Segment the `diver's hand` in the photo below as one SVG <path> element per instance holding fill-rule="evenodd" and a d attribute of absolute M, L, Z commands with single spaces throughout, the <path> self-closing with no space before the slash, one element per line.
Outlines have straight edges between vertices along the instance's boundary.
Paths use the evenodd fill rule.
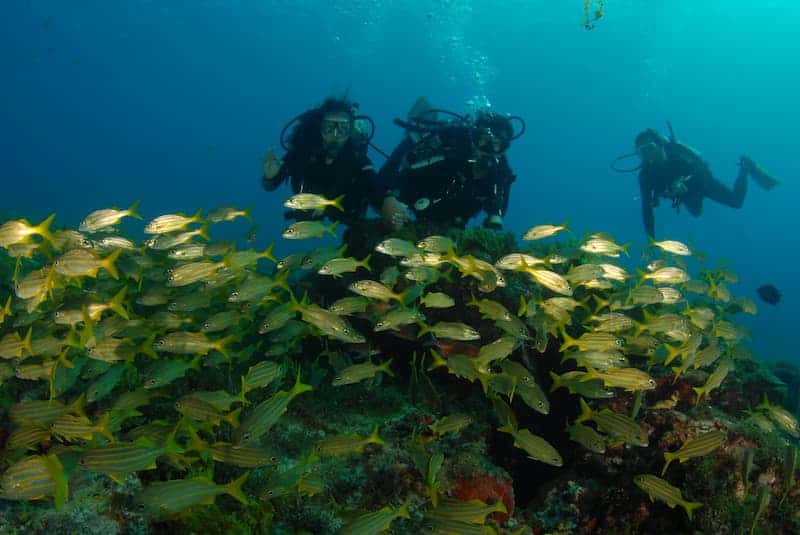
<path fill-rule="evenodd" d="M 407 223 L 409 219 L 408 206 L 396 199 L 395 197 L 389 196 L 384 199 L 381 210 L 383 220 L 385 224 L 394 230 L 400 229 L 403 225 Z"/>
<path fill-rule="evenodd" d="M 278 158 L 274 150 L 271 148 L 264 158 L 263 167 L 264 178 L 268 180 L 274 179 L 280 171 L 283 164 L 282 160 Z"/>
<path fill-rule="evenodd" d="M 495 230 L 501 230 L 503 223 L 502 217 L 498 215 L 493 215 L 486 218 L 483 223 L 483 226 Z"/>
<path fill-rule="evenodd" d="M 738 163 L 740 167 L 744 168 L 747 172 L 752 173 L 756 166 L 752 159 L 746 155 L 741 155 Z"/>

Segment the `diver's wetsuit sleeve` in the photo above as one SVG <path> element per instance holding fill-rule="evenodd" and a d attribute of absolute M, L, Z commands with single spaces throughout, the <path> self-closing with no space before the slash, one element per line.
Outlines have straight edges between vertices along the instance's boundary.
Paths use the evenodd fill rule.
<path fill-rule="evenodd" d="M 654 237 L 654 218 L 652 197 L 653 195 L 653 189 L 647 176 L 642 172 L 640 172 L 639 177 L 640 194 L 641 200 L 643 222 L 647 235 L 652 238 Z"/>
<path fill-rule="evenodd" d="M 361 194 L 365 195 L 370 206 L 372 206 L 376 211 L 380 211 L 386 190 L 374 168 L 373 164 L 368 156 L 364 155 L 358 160 L 360 177 L 357 183 L 365 189 Z M 349 192 L 343 192 L 346 194 Z"/>
<path fill-rule="evenodd" d="M 408 153 L 413 148 L 414 142 L 409 137 L 405 137 L 395 149 L 381 167 L 377 175 L 377 188 L 387 192 L 393 191 L 396 192 L 400 189 L 399 179 L 401 162 Z"/>

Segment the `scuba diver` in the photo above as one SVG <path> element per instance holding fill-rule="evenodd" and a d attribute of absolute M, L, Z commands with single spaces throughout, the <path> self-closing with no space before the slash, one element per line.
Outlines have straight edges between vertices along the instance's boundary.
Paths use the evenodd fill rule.
<path fill-rule="evenodd" d="M 490 228 L 501 229 L 508 206 L 510 187 L 515 178 L 505 155 L 511 141 L 522 135 L 526 129 L 522 119 L 479 110 L 474 118 L 432 108 L 423 97 L 413 105 L 406 122 L 397 118 L 394 122 L 406 130 L 406 136 L 381 168 L 379 176 L 390 195 L 396 197 L 383 206 L 394 207 L 395 220 L 404 218 L 397 215 L 401 207 L 410 206 L 417 219 L 437 224 L 447 224 L 464 227 L 471 218 L 482 210 L 488 215 L 482 224 Z M 514 119 L 523 125 L 517 134 L 512 125 Z M 453 116 L 452 120 L 443 121 L 438 118 L 439 114 Z"/>
<path fill-rule="evenodd" d="M 331 205 L 323 213 L 307 213 L 296 211 L 285 212 L 286 219 L 328 218 L 351 226 L 364 220 L 369 205 L 381 209 L 385 190 L 379 186 L 374 168 L 367 154 L 367 149 L 374 131 L 374 125 L 369 117 L 357 114 L 358 105 L 346 98 L 328 98 L 319 106 L 297 116 L 284 127 L 281 133 L 281 145 L 287 153 L 279 160 L 274 151 L 270 151 L 264 159 L 262 185 L 266 191 L 274 191 L 291 176 L 291 188 L 295 194 L 304 192 L 320 194 L 332 200 L 344 194 L 341 211 Z M 368 136 L 359 126 L 367 121 L 373 128 Z M 285 134 L 291 125 L 295 125 L 287 141 Z M 387 223 L 392 224 L 391 212 L 387 212 Z"/>
<path fill-rule="evenodd" d="M 636 152 L 618 157 L 611 164 L 612 169 L 618 172 L 633 172 L 638 170 L 644 227 L 649 237 L 655 237 L 655 227 L 653 207 L 658 206 L 660 197 L 668 199 L 677 211 L 682 203 L 693 216 L 698 217 L 702 214 L 703 199 L 707 198 L 723 205 L 738 209 L 742 206 L 747 192 L 748 176 L 764 189 L 770 190 L 779 182 L 745 154 L 739 158 L 739 172 L 732 189 L 715 179 L 708 165 L 703 159 L 699 152 L 676 140 L 672 127 L 668 122 L 670 134 L 669 139 L 653 129 L 648 129 L 638 134 L 635 139 Z M 637 155 L 641 161 L 641 165 L 633 169 L 621 169 L 616 166 L 617 161 Z"/>

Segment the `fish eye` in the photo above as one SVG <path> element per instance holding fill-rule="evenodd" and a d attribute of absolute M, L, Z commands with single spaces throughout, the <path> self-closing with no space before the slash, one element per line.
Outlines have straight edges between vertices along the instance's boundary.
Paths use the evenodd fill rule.
<path fill-rule="evenodd" d="M 78 462 L 80 465 L 85 466 L 87 464 L 87 460 L 84 458 L 80 458 Z"/>
<path fill-rule="evenodd" d="M 212 325 L 208 322 L 204 322 L 203 327 L 205 329 L 209 329 L 211 326 Z"/>
<path fill-rule="evenodd" d="M 250 437 L 251 436 L 249 432 L 248 432 L 243 435 L 243 440 L 248 441 Z"/>
<path fill-rule="evenodd" d="M 149 385 L 153 386 L 157 384 L 157 383 L 156 379 L 151 379 L 147 381 L 148 385 Z"/>

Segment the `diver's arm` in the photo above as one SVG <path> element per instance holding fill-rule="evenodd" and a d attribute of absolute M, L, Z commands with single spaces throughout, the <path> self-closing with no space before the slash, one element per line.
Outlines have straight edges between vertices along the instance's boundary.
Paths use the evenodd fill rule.
<path fill-rule="evenodd" d="M 499 177 L 492 186 L 491 195 L 484 204 L 484 210 L 487 216 L 483 224 L 488 227 L 498 229 L 502 228 L 503 222 L 503 217 L 507 211 L 510 193 L 510 187 L 515 178 L 506 164 L 502 170 Z"/>
<path fill-rule="evenodd" d="M 502 164 L 502 172 L 503 176 L 502 185 L 502 198 L 501 211 L 500 215 L 504 216 L 507 213 L 510 196 L 510 192 L 511 184 L 516 180 L 516 176 L 512 171 L 504 155 L 503 157 Z"/>
<path fill-rule="evenodd" d="M 653 190 L 649 183 L 649 181 L 643 173 L 639 173 L 639 178 L 640 192 L 642 211 L 643 222 L 647 235 L 652 238 L 654 237 L 654 217 L 652 200 Z"/>

